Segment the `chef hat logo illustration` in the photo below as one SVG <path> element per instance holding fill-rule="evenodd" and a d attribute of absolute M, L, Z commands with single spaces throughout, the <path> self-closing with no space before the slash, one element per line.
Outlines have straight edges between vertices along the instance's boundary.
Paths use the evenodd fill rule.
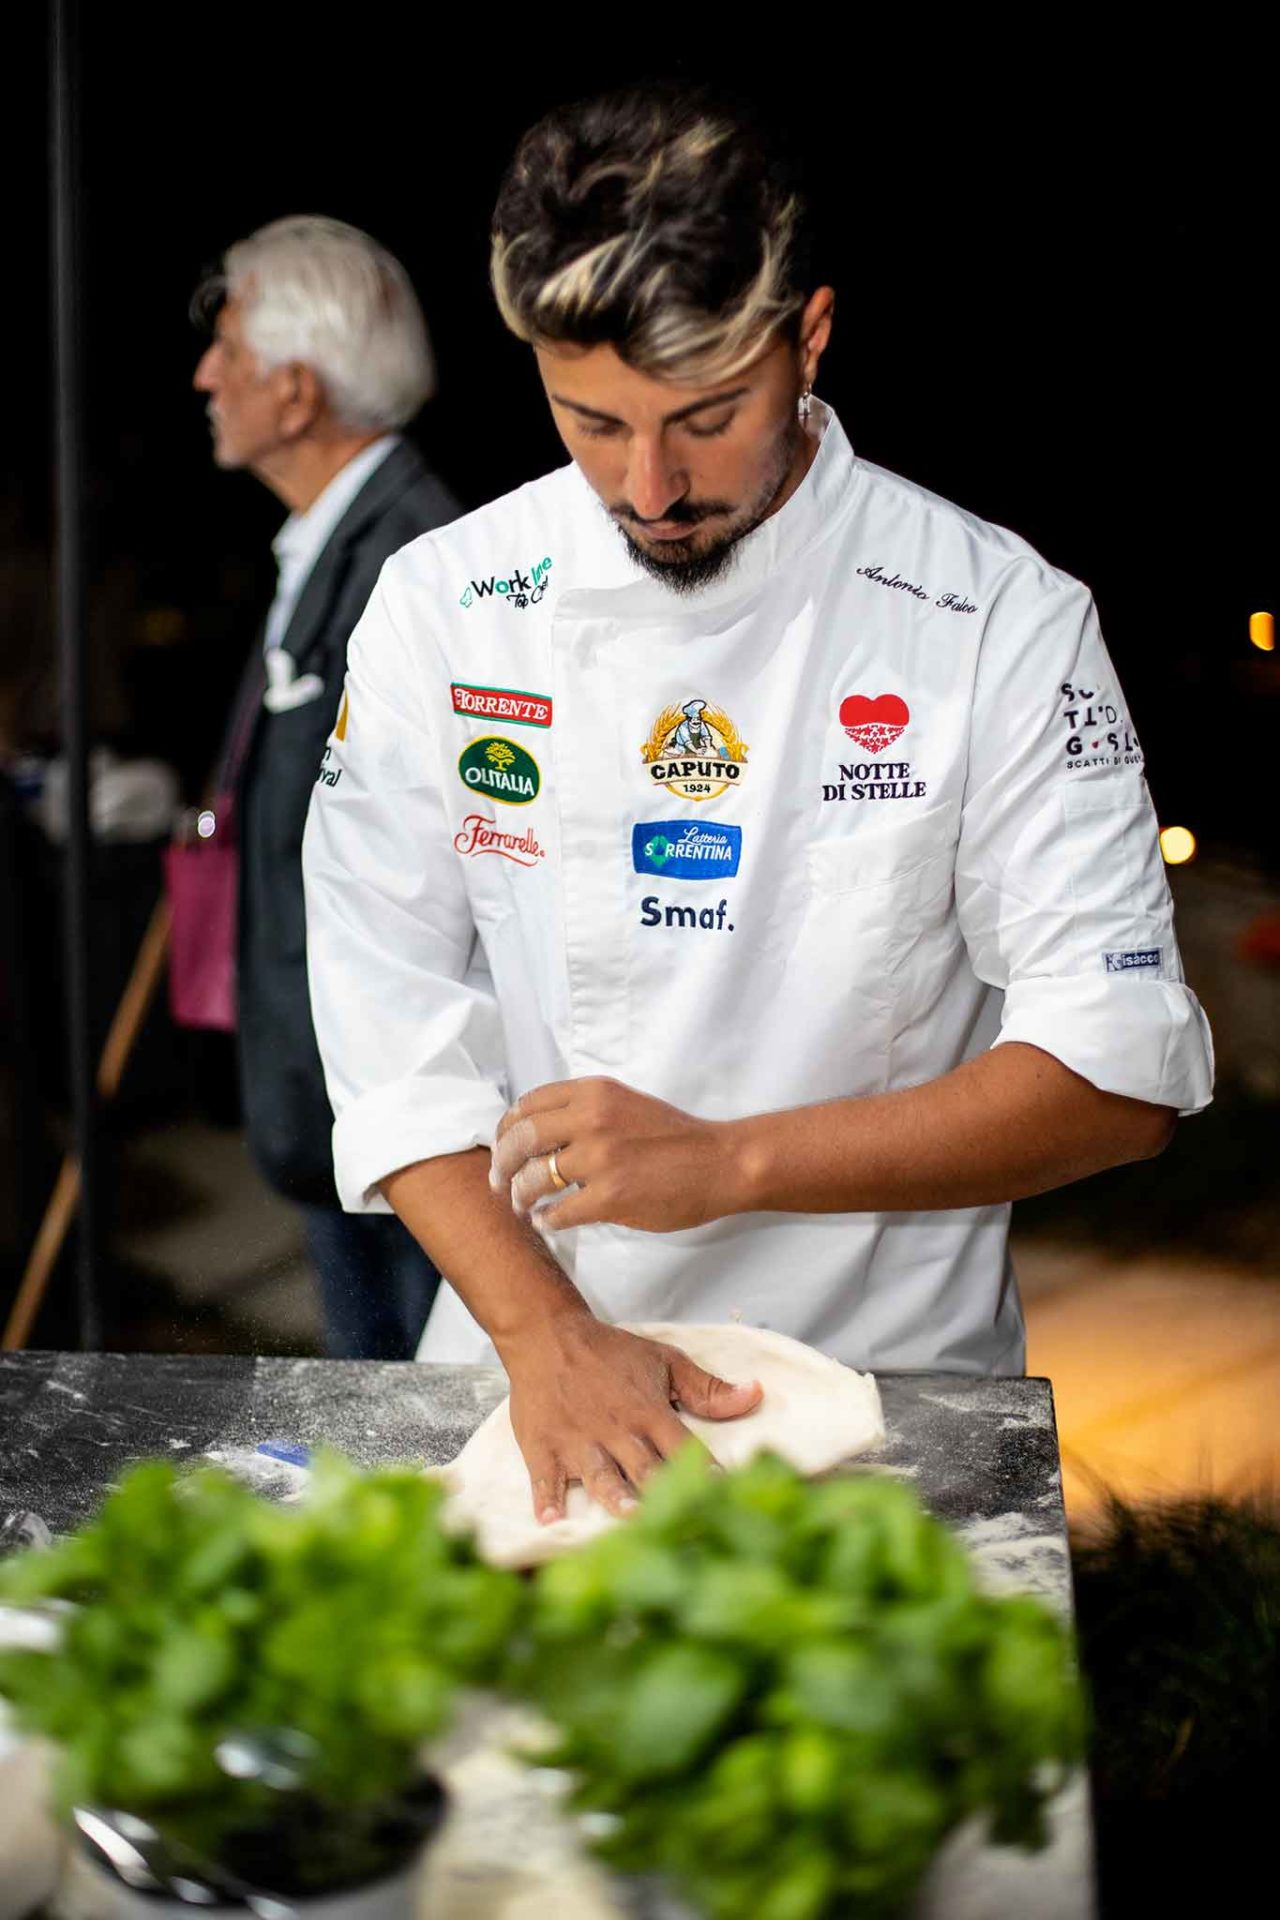
<path fill-rule="evenodd" d="M 707 703 L 705 699 L 695 698 L 685 703 L 682 709 L 683 713 L 691 720 L 700 720 Z"/>

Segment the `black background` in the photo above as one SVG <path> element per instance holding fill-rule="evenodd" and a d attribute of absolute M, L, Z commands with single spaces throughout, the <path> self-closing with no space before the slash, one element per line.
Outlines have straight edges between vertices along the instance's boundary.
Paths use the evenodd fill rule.
<path fill-rule="evenodd" d="M 1273 340 L 1265 139 L 1253 99 L 1263 71 L 1258 48 L 1164 38 L 1126 53 L 1074 12 L 1014 28 L 977 15 L 945 45 L 914 11 L 873 36 L 859 16 L 728 18 L 718 39 L 665 12 L 450 14 L 385 6 L 324 16 L 268 6 L 178 20 L 170 9 L 91 7 L 83 29 L 84 305 L 96 648 L 103 661 L 102 733 L 177 761 L 190 788 L 199 780 L 227 694 L 272 584 L 268 543 L 282 510 L 253 479 L 212 469 L 201 400 L 189 388 L 199 343 L 185 316 L 193 285 L 229 242 L 283 212 L 324 211 L 368 228 L 402 257 L 420 291 L 436 345 L 442 389 L 415 429 L 432 461 L 471 506 L 563 461 L 524 349 L 504 333 L 486 288 L 487 221 L 515 137 L 549 104 L 601 86 L 663 72 L 733 82 L 790 122 L 807 155 L 826 272 L 838 293 L 837 333 L 819 382 L 862 453 L 1017 531 L 1093 588 L 1146 751 L 1161 820 L 1185 820 L 1206 845 L 1273 858 L 1276 811 L 1265 759 L 1275 730 L 1277 666 L 1248 647 L 1248 613 L 1275 603 L 1268 476 Z M 37 547 L 49 538 L 46 23 L 33 5 L 8 30 L 12 109 L 4 127 L 10 267 L 3 489 L 9 524 Z M 178 609 L 181 634 L 167 646 L 143 645 L 148 608 Z"/>

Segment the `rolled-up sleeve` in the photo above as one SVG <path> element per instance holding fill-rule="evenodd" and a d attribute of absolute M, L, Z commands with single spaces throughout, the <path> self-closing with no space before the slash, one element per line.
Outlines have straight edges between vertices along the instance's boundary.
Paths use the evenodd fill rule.
<path fill-rule="evenodd" d="M 976 974 L 1005 995 L 998 1043 L 1021 1041 L 1040 1047 L 1101 1089 L 1192 1113 L 1209 1104 L 1214 1062 L 1208 1022 L 1183 978 L 1155 819 L 1130 718 L 1086 589 L 1027 566 L 1016 571 L 988 621 L 977 671 L 967 783 L 956 869 L 957 913 Z"/>
<path fill-rule="evenodd" d="M 344 695 L 312 798 L 303 846 L 309 984 L 313 1019 L 335 1121 L 333 1143 L 336 1185 L 346 1211 L 388 1211 L 377 1183 L 402 1166 L 490 1142 L 505 1106 L 499 1018 L 449 835 L 424 695 L 423 641 L 408 645 L 409 613 L 397 589 L 390 561 L 350 642 Z"/>

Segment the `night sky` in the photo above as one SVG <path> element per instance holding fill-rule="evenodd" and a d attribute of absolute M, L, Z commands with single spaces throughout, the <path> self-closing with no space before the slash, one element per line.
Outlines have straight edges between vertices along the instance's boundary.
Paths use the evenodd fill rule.
<path fill-rule="evenodd" d="M 486 287 L 487 224 L 498 180 L 518 133 L 552 102 L 652 72 L 732 80 L 789 118 L 807 154 L 828 278 L 838 292 L 837 333 L 819 382 L 863 454 L 1018 532 L 1093 587 L 1141 736 L 1160 818 L 1192 824 L 1206 846 L 1277 860 L 1271 771 L 1280 667 L 1248 647 L 1248 613 L 1276 605 L 1269 455 L 1275 345 L 1260 289 L 1268 256 L 1262 145 L 1211 70 L 1222 50 L 1164 44 L 1119 71 L 1112 47 L 1075 38 L 1019 44 L 988 26 L 950 47 L 930 41 L 921 16 L 904 14 L 899 38 L 778 16 L 758 37 L 710 49 L 638 12 L 486 14 L 448 44 L 428 10 L 367 9 L 368 40 L 290 8 L 206 12 L 177 24 L 173 9 L 90 8 L 84 72 L 86 419 L 92 478 L 93 644 L 101 662 L 99 730 L 127 746 L 167 755 L 197 784 L 227 695 L 271 588 L 268 542 L 282 511 L 254 480 L 212 470 L 201 401 L 189 388 L 199 342 L 185 317 L 192 286 L 230 240 L 285 212 L 324 211 L 366 227 L 402 257 L 418 288 L 435 338 L 442 389 L 415 429 L 430 459 L 471 506 L 563 461 L 527 353 L 502 330 Z M 3 128 L 9 249 L 7 424 L 0 473 L 5 539 L 37 557 L 49 534 L 45 52 L 40 8 L 5 25 L 13 108 Z M 30 639 L 41 616 L 0 604 L 0 661 Z"/>

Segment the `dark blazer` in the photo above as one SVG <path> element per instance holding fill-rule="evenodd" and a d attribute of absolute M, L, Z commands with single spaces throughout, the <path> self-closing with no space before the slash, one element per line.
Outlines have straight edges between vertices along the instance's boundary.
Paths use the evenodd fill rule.
<path fill-rule="evenodd" d="M 271 713 L 258 704 L 238 785 L 237 808 L 241 849 L 238 996 L 242 1101 L 250 1152 L 267 1182 L 292 1199 L 337 1207 L 331 1152 L 332 1113 L 327 1099 L 311 1016 L 306 975 L 305 920 L 300 851 L 310 798 L 341 695 L 348 641 L 387 558 L 414 538 L 457 517 L 462 510 L 408 442 L 401 442 L 374 472 L 337 526 L 304 586 L 281 644 L 297 663 L 297 674 L 319 674 L 324 692 L 291 710 Z M 260 635 L 242 687 L 242 700 L 253 701 L 264 680 Z"/>

